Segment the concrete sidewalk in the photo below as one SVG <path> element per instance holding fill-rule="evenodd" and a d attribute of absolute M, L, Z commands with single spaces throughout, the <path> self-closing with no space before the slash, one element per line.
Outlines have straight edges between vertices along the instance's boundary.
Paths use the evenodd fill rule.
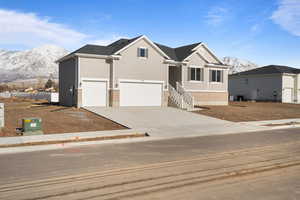
<path fill-rule="evenodd" d="M 222 120 L 173 108 L 160 108 L 156 107 L 140 108 L 109 108 L 89 107 L 88 110 L 132 129 L 123 130 L 103 131 L 87 132 L 73 133 L 57 134 L 33 136 L 24 136 L 0 138 L 0 145 L 28 143 L 33 142 L 42 142 L 64 140 L 70 140 L 88 138 L 93 138 L 107 136 L 119 136 L 137 133 L 148 133 L 150 137 L 139 138 L 117 139 L 101 141 L 95 141 L 53 144 L 47 145 L 30 146 L 18 147 L 0 148 L 0 154 L 26 152 L 46 150 L 67 148 L 70 147 L 95 144 L 101 144 L 124 143 L 137 142 L 155 140 L 178 138 L 230 134 L 251 132 L 300 127 L 299 125 L 295 125 L 268 127 L 263 125 L 270 124 L 278 124 L 292 122 L 300 122 L 300 119 L 269 120 L 267 121 L 240 122 L 239 123 Z"/>
<path fill-rule="evenodd" d="M 210 117 L 169 107 L 132 107 L 114 108 L 92 107 L 86 107 L 85 109 L 123 125 L 134 129 L 138 129 L 142 128 L 147 130 L 151 137 L 164 138 L 171 138 L 186 137 L 197 136 L 216 135 L 233 133 L 244 132 L 249 132 L 267 130 L 269 128 L 255 125 L 231 122 Z"/>
<path fill-rule="evenodd" d="M 300 127 L 300 124 L 297 124 L 298 123 L 300 123 L 300 118 L 291 118 L 293 119 L 289 119 L 273 120 L 255 121 L 244 122 L 240 122 L 243 124 L 252 126 L 252 125 L 256 126 L 267 127 L 272 130 L 275 129 L 293 128 L 295 128 Z M 296 124 L 284 125 L 284 124 L 288 124 L 286 123 L 296 123 Z M 271 124 L 275 125 L 277 126 L 265 126 Z"/>
<path fill-rule="evenodd" d="M 70 147 L 86 145 L 95 144 L 115 143 L 119 143 L 137 141 L 142 141 L 146 139 L 145 137 L 130 138 L 112 139 L 103 140 L 87 141 L 81 141 L 64 143 L 64 141 L 71 140 L 90 139 L 102 137 L 121 136 L 126 136 L 132 134 L 145 134 L 147 130 L 141 129 L 128 129 L 126 130 L 99 131 L 88 132 L 68 133 L 58 134 L 40 135 L 26 136 L 8 137 L 4 137 L 0 138 L 0 145 L 14 145 L 30 143 L 45 142 L 52 142 L 54 141 L 58 143 L 54 144 L 45 144 L 29 146 L 5 147 L 0 148 L 0 154 L 15 153 L 36 151 L 67 148 Z"/>

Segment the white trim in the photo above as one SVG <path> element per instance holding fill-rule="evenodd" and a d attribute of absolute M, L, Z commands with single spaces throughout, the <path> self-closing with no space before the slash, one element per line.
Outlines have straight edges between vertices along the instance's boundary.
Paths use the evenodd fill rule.
<path fill-rule="evenodd" d="M 106 81 L 107 83 L 108 79 L 106 78 L 95 78 L 83 77 L 82 76 L 81 81 L 91 81 L 102 82 Z"/>
<path fill-rule="evenodd" d="M 187 60 L 193 55 L 198 52 L 197 50 L 193 52 L 185 58 L 182 60 L 188 62 Z"/>
<path fill-rule="evenodd" d="M 224 63 L 214 54 L 212 50 L 210 50 L 206 44 L 202 43 L 200 44 L 205 48 L 206 48 L 207 51 L 218 61 L 222 64 L 224 65 Z"/>
<path fill-rule="evenodd" d="M 223 84 L 223 82 L 219 82 L 213 81 L 215 82 L 210 81 L 212 82 L 209 82 L 209 84 Z"/>
<path fill-rule="evenodd" d="M 114 59 L 117 60 L 121 58 L 121 56 L 119 55 L 100 55 L 90 54 L 80 53 L 76 53 L 73 55 L 81 57 L 94 58 L 110 59 Z"/>
<path fill-rule="evenodd" d="M 172 59 L 166 54 L 156 45 L 149 39 L 144 35 L 138 38 L 134 41 L 127 45 L 121 49 L 114 53 L 115 55 L 120 53 L 126 49 L 133 45 L 142 39 L 144 39 L 148 42 L 161 54 L 167 58 L 170 59 Z"/>
<path fill-rule="evenodd" d="M 188 59 L 193 55 L 196 53 L 197 53 L 201 54 L 198 52 L 198 48 L 201 46 L 203 46 L 208 52 L 213 57 L 219 62 L 223 65 L 225 64 L 210 50 L 204 43 L 201 43 L 193 49 L 192 50 L 193 52 L 185 58 L 182 60 L 184 61 Z"/>
<path fill-rule="evenodd" d="M 181 64 L 181 84 L 183 88 L 184 86 L 185 79 L 183 78 L 187 77 L 188 73 L 188 67 L 184 68 L 183 64 L 182 66 Z"/>
<path fill-rule="evenodd" d="M 113 59 L 118 60 L 122 57 L 119 55 L 99 55 L 93 54 L 77 53 L 72 53 L 74 54 L 70 54 L 59 59 L 55 61 L 55 63 L 59 63 L 66 60 L 71 58 L 74 57 L 78 56 L 79 57 L 93 58 L 106 59 Z"/>
<path fill-rule="evenodd" d="M 199 43 L 201 44 L 199 44 L 195 47 L 191 50 L 194 51 L 198 49 L 202 44 L 202 42 Z"/>
<path fill-rule="evenodd" d="M 119 84 L 121 82 L 130 82 L 145 83 L 164 83 L 164 81 L 152 80 L 144 80 L 130 79 L 118 79 Z"/>
<path fill-rule="evenodd" d="M 187 92 L 207 92 L 216 93 L 214 92 L 224 93 L 224 92 L 228 93 L 228 91 L 224 90 L 197 90 L 189 89 L 191 90 L 185 89 Z"/>
<path fill-rule="evenodd" d="M 75 55 L 74 54 L 71 54 L 64 56 L 59 59 L 55 61 L 55 63 L 59 63 L 70 58 L 75 57 Z"/>
<path fill-rule="evenodd" d="M 190 80 L 187 81 L 190 83 L 204 83 L 204 81 Z"/>
<path fill-rule="evenodd" d="M 213 70 L 222 71 L 226 71 L 228 69 L 214 67 L 211 67 L 207 70 Z"/>
<path fill-rule="evenodd" d="M 209 81 L 208 79 L 209 84 L 223 84 L 224 82 L 224 71 L 226 70 L 220 69 L 210 68 L 209 71 Z M 212 77 L 210 75 L 210 71 L 219 71 L 221 72 L 220 77 L 220 81 L 212 81 L 211 79 Z M 216 77 L 215 77 L 217 80 L 217 74 L 216 72 Z"/>
<path fill-rule="evenodd" d="M 138 53 L 137 57 L 140 59 L 144 59 L 144 60 L 148 59 L 148 52 L 149 52 L 147 47 L 146 47 L 140 46 L 142 47 L 138 47 Z M 145 56 L 143 57 L 144 56 L 140 56 L 140 51 L 139 53 L 140 49 L 144 49 L 145 51 Z"/>
<path fill-rule="evenodd" d="M 165 59 L 164 62 L 165 64 L 180 65 L 186 65 L 189 63 L 187 62 L 183 62 L 185 61 L 179 62 L 181 61 L 176 61 L 168 59 Z"/>
<path fill-rule="evenodd" d="M 110 89 L 114 90 L 112 89 L 116 88 L 115 85 L 115 64 L 113 59 L 111 62 L 111 69 L 110 73 L 113 73 L 111 75 L 111 79 L 108 81 L 111 82 L 111 86 L 109 86 L 109 90 Z"/>
<path fill-rule="evenodd" d="M 119 87 L 121 82 L 134 83 L 151 83 L 158 84 L 162 84 L 162 87 L 163 91 L 168 91 L 168 87 L 166 90 L 165 87 L 165 81 L 151 80 L 144 80 L 128 79 L 118 79 L 118 89 L 119 91 Z"/>
<path fill-rule="evenodd" d="M 217 65 L 209 63 L 204 65 L 206 66 L 204 67 L 211 67 L 219 69 L 217 70 L 223 69 L 224 70 L 228 69 L 228 66 L 226 65 Z"/>
<path fill-rule="evenodd" d="M 108 107 L 109 105 L 109 83 L 108 79 L 104 78 L 96 78 L 82 77 L 81 80 L 81 82 L 87 81 L 88 83 L 88 81 L 93 82 L 105 82 L 106 84 L 106 106 L 104 107 Z M 83 98 L 84 98 L 82 95 L 82 105 L 83 103 Z"/>
<path fill-rule="evenodd" d="M 203 70 L 204 66 L 196 65 L 195 65 L 189 65 L 189 68 L 202 68 Z"/>
<path fill-rule="evenodd" d="M 77 85 L 79 86 L 77 86 L 80 90 L 81 88 L 81 82 L 80 78 L 81 74 L 80 72 L 81 72 L 80 62 L 80 58 L 78 56 L 77 59 L 77 71 L 78 69 L 77 76 Z"/>
<path fill-rule="evenodd" d="M 208 64 L 209 62 L 205 57 L 204 59 L 204 55 L 203 57 L 197 50 L 196 54 Z"/>
<path fill-rule="evenodd" d="M 299 74 L 286 73 L 282 73 L 282 75 L 289 76 L 297 76 Z"/>
<path fill-rule="evenodd" d="M 189 65 L 188 68 L 202 69 L 202 75 L 201 73 L 201 69 L 200 72 L 200 79 L 202 78 L 203 80 L 191 80 L 192 77 L 188 77 L 188 82 L 193 83 L 203 83 L 204 81 L 205 76 L 204 78 L 205 73 L 204 75 L 205 71 L 204 73 L 204 68 L 203 66 L 195 65 Z M 196 74 L 195 75 L 196 77 Z"/>

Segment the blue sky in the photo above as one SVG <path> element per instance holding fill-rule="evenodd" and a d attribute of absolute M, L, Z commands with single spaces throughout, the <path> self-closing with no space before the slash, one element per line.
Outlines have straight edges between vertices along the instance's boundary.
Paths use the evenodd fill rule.
<path fill-rule="evenodd" d="M 93 0 L 78 0 L 74 1 L 64 0 L 28 0 L 24 1 L 18 0 L 0 0 L 0 49 L 18 50 L 31 48 L 45 44 L 56 44 L 69 50 L 73 50 L 87 43 L 106 44 L 121 37 L 134 37 L 141 34 L 146 35 L 153 41 L 174 47 L 201 41 L 205 43 L 220 57 L 231 56 L 252 61 L 260 65 L 279 64 L 300 67 L 300 0 L 174 0 L 113 0 L 109 1 Z"/>

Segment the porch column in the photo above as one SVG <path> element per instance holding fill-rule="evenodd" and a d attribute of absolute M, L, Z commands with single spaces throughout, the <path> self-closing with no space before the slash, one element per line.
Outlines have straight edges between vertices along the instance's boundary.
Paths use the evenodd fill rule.
<path fill-rule="evenodd" d="M 109 90 L 109 106 L 114 107 L 118 107 L 119 105 L 119 91 L 116 87 L 115 72 L 115 66 L 114 59 L 111 59 L 110 66 L 110 73 Z"/>
<path fill-rule="evenodd" d="M 185 72 L 184 67 L 185 69 L 184 64 L 182 64 L 180 65 L 181 71 L 181 84 L 183 88 L 184 84 L 184 77 L 185 73 L 183 72 Z"/>

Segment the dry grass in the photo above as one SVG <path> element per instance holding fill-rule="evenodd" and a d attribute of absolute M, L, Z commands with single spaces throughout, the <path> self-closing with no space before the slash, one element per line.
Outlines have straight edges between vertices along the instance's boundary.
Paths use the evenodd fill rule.
<path fill-rule="evenodd" d="M 16 129 L 21 127 L 21 119 L 27 117 L 38 117 L 42 118 L 42 124 L 43 130 L 45 134 L 63 133 L 74 132 L 97 131 L 106 130 L 111 130 L 126 129 L 126 128 L 105 118 L 99 116 L 87 111 L 80 109 L 46 104 L 48 103 L 40 100 L 38 101 L 33 100 L 16 98 L 6 99 L 1 99 L 0 97 L 0 102 L 5 103 L 5 127 L 0 132 L 0 136 L 17 136 Z"/>
<path fill-rule="evenodd" d="M 203 107 L 202 106 L 203 110 L 194 112 L 217 118 L 237 122 L 250 121 L 273 120 L 283 119 L 300 118 L 300 105 L 296 104 L 287 104 L 271 102 L 230 102 L 229 106 L 209 106 Z"/>

